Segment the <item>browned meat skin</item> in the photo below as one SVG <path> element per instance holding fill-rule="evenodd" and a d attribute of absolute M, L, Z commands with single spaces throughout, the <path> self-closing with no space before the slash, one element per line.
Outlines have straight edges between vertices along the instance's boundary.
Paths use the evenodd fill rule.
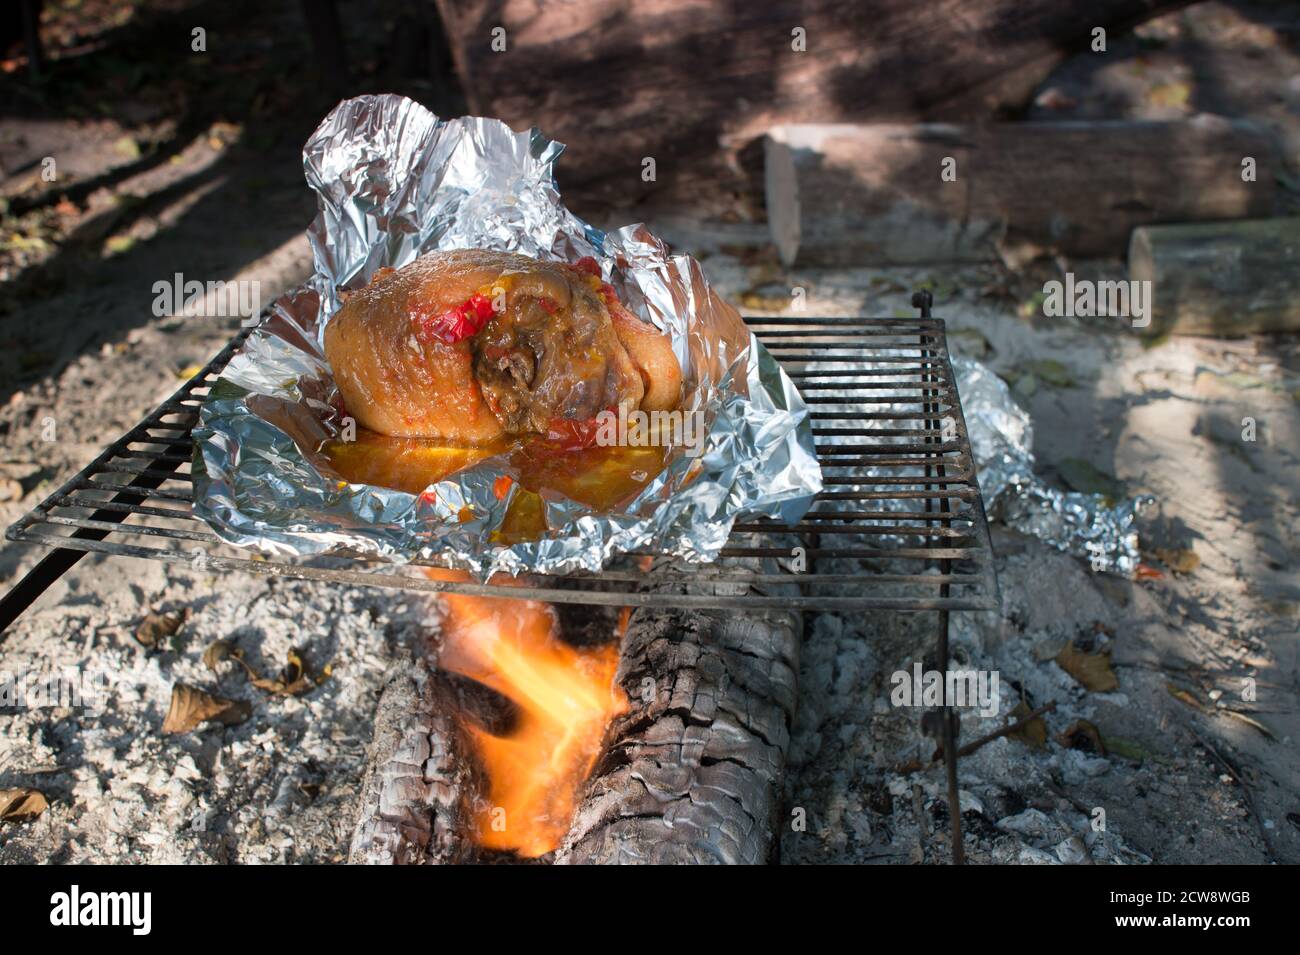
<path fill-rule="evenodd" d="M 428 254 L 395 273 L 380 275 L 368 286 L 352 294 L 325 328 L 325 350 L 347 409 L 363 426 L 390 436 L 435 438 L 480 445 L 505 435 L 545 431 L 552 418 L 587 419 L 610 407 L 638 408 L 646 391 L 642 375 L 622 344 L 600 295 L 577 273 L 563 264 L 539 262 L 525 256 L 476 250 Z M 436 316 L 495 286 L 504 289 L 504 306 L 477 335 L 451 344 L 419 333 L 419 318 Z"/>
<path fill-rule="evenodd" d="M 642 411 L 672 410 L 681 403 L 683 378 L 680 365 L 672 348 L 671 340 L 652 326 L 640 320 L 617 300 L 606 302 L 614 330 L 641 377 L 645 391 L 640 406 Z"/>
<path fill-rule="evenodd" d="M 487 401 L 508 433 L 545 432 L 553 418 L 585 420 L 622 403 L 630 409 L 638 407 L 644 391 L 643 381 L 615 332 L 601 298 L 580 281 L 570 285 L 568 306 L 563 306 L 552 296 L 554 315 L 543 304 L 543 296 L 516 295 L 504 312 L 494 317 L 474 341 L 476 377 Z"/>

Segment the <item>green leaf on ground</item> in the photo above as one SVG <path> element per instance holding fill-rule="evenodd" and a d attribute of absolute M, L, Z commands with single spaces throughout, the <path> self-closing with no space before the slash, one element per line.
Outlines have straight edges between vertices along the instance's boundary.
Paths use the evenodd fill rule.
<path fill-rule="evenodd" d="M 1116 501 L 1122 494 L 1122 486 L 1116 478 L 1098 469 L 1087 460 L 1079 458 L 1066 458 L 1057 465 L 1057 471 L 1068 487 L 1076 492 L 1099 495 L 1110 501 Z"/>
<path fill-rule="evenodd" d="M 128 135 L 124 135 L 115 141 L 113 145 L 115 152 L 129 160 L 134 161 L 139 159 L 141 155 L 141 150 L 137 141 L 132 137 Z"/>
<path fill-rule="evenodd" d="M 1122 737 L 1108 736 L 1106 742 L 1108 754 L 1115 755 L 1136 762 L 1143 762 L 1151 755 L 1142 745 L 1130 739 Z"/>
<path fill-rule="evenodd" d="M 1060 361 L 1053 359 L 1035 359 L 1022 363 L 1021 367 L 1024 371 L 1033 374 L 1044 383 L 1061 388 L 1074 387 L 1075 381 L 1069 368 Z"/>

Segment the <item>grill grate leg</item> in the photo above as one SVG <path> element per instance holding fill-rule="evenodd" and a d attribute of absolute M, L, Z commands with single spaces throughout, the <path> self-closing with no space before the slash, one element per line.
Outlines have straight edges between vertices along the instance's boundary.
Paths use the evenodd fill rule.
<path fill-rule="evenodd" d="M 952 706 L 944 705 L 940 712 L 941 741 L 944 757 L 952 848 L 951 862 L 955 865 L 964 865 L 964 848 L 961 824 L 956 742 L 959 726 L 956 712 Z M 939 610 L 938 637 L 938 654 L 947 687 L 946 676 L 949 664 L 949 610 Z M 914 294 L 912 300 L 913 307 L 918 308 L 922 318 L 930 319 L 933 302 L 932 292 L 922 291 Z M 925 411 L 939 414 L 938 394 L 932 387 L 925 392 L 936 400 L 925 404 Z M 923 357 L 930 358 L 937 356 L 930 346 L 934 344 L 929 336 L 922 335 Z M 940 480 L 945 476 L 945 468 L 941 463 L 932 469 L 928 463 L 925 469 L 927 478 L 935 472 Z M 944 558 L 937 562 L 941 574 L 948 575 L 951 569 L 951 560 Z M 929 430 L 942 429 L 942 422 L 933 419 L 926 422 Z M 949 506 L 947 498 L 939 498 L 940 512 L 947 512 Z M 945 583 L 940 586 L 941 599 L 949 596 L 949 586 Z M 933 500 L 927 499 L 924 506 L 927 512 L 933 511 Z M 934 382 L 934 375 L 926 374 L 927 381 Z M 935 439 L 927 437 L 925 442 L 930 443 Z"/>

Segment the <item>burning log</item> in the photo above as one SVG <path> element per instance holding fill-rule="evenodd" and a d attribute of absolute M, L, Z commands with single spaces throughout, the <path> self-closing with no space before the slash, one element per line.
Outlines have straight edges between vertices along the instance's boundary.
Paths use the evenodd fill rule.
<path fill-rule="evenodd" d="M 476 597 L 447 592 L 442 598 L 444 613 L 438 649 L 439 669 L 465 678 L 467 684 L 492 693 L 515 713 L 508 725 L 493 725 L 480 714 L 470 714 L 464 725 L 485 784 L 477 787 L 473 839 L 483 849 L 515 853 L 522 858 L 537 859 L 551 852 L 562 841 L 584 783 L 597 759 L 611 719 L 626 710 L 626 699 L 614 681 L 618 655 L 610 627 L 602 644 L 580 647 L 564 639 L 555 607 L 538 601 Z M 455 571 L 430 570 L 429 574 L 445 579 L 465 576 Z"/>
<path fill-rule="evenodd" d="M 566 864 L 764 863 L 770 859 L 779 810 L 778 792 L 796 700 L 797 655 L 801 624 L 796 613 L 751 614 L 642 608 L 633 614 L 626 633 L 617 678 L 632 702 L 629 712 L 613 721 L 610 750 L 596 771 L 556 862 Z"/>
<path fill-rule="evenodd" d="M 438 673 L 426 661 L 403 658 L 381 697 L 351 852 L 352 862 L 445 863 L 499 858 L 499 851 L 561 863 L 766 862 L 772 850 L 779 806 L 778 793 L 795 703 L 799 616 L 791 611 L 760 615 L 672 609 L 673 595 L 708 587 L 706 570 L 687 568 L 692 584 L 662 583 L 663 607 L 642 608 L 629 618 L 617 653 L 612 620 L 591 610 L 584 638 L 575 640 L 574 611 L 565 616 L 565 641 L 558 640 L 560 615 L 547 604 L 448 594 L 437 654 Z"/>
<path fill-rule="evenodd" d="M 462 834 L 470 823 L 470 797 L 474 772 L 468 749 L 454 720 L 460 697 L 445 677 L 432 670 L 426 661 L 401 653 L 378 704 L 373 737 L 359 802 L 361 809 L 349 849 L 352 864 L 446 864 L 465 860 L 469 851 Z"/>

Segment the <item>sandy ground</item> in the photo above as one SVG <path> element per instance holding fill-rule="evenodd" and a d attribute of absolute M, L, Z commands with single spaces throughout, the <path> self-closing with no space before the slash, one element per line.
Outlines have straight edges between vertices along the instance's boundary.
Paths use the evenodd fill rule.
<path fill-rule="evenodd" d="M 683 247 L 697 251 L 722 291 L 752 308 L 803 286 L 812 314 L 907 314 L 910 289 L 931 286 L 955 351 L 981 359 L 1010 380 L 1034 419 L 1040 472 L 1061 487 L 1085 460 L 1125 495 L 1149 492 L 1157 502 L 1141 526 L 1150 574 L 1136 582 L 1098 574 L 1040 541 L 995 527 L 1003 612 L 953 617 L 954 656 L 960 663 L 1000 673 L 1004 700 L 997 719 L 964 714 L 963 741 L 995 728 L 1022 696 L 1032 707 L 1055 700 L 1041 745 L 1003 738 L 961 762 L 966 853 L 979 862 L 1300 862 L 1297 621 L 1300 615 L 1295 512 L 1300 473 L 1300 347 L 1293 336 L 1144 342 L 1126 328 L 1035 317 L 1030 307 L 1043 275 L 1006 275 L 996 268 L 783 273 L 750 247 L 763 233 L 751 224 L 707 228 L 666 215 L 657 227 Z M 0 649 L 0 675 L 62 670 L 109 681 L 101 706 L 0 707 L 0 788 L 30 786 L 45 793 L 51 807 L 33 822 L 0 824 L 0 861 L 332 861 L 341 858 L 376 696 L 395 650 L 428 634 L 434 610 L 417 598 L 89 556 L 10 629 Z M 231 324 L 152 317 L 152 282 L 174 274 L 259 280 L 264 300 L 305 277 L 310 259 L 301 232 L 312 212 L 296 153 L 316 114 L 286 121 L 271 109 L 263 120 L 232 131 L 216 112 L 175 140 L 157 117 L 2 124 L 0 144 L 7 171 L 50 153 L 67 156 L 76 179 L 106 178 L 76 203 L 48 249 L 25 245 L 6 258 L 0 304 L 0 523 L 8 524 L 98 453 L 227 340 Z M 889 676 L 932 650 L 934 615 L 809 614 L 785 798 L 788 817 L 808 820 L 781 838 L 782 862 L 942 862 L 949 856 L 941 771 L 901 772 L 933 751 L 917 712 L 888 706 Z M 253 704 L 248 722 L 169 737 L 160 731 L 177 681 Z M 296 647 L 314 673 L 329 662 L 332 675 L 301 698 L 265 694 L 232 662 L 206 667 L 203 652 L 218 638 L 235 643 L 258 672 L 273 672 Z M 1112 115 L 1167 108 L 1125 92 L 1129 78 L 1121 59 L 1102 77 L 1067 64 L 1055 86 L 1087 105 L 1086 89 L 1120 90 Z M 1069 642 L 1110 649 L 1119 687 L 1108 693 L 1087 692 L 1053 660 Z M 147 613 L 185 609 L 191 616 L 173 640 L 149 651 L 132 636 Z M 1266 120 L 1292 123 L 1291 79 L 1268 44 L 1263 69 L 1277 77 Z M 0 551 L 0 588 L 8 586 L 40 558 L 37 549 L 8 543 Z M 125 133 L 167 144 L 165 162 L 141 162 L 117 144 Z M 1057 737 L 1082 718 L 1096 725 L 1107 751 L 1077 747 Z M 1025 371 L 1044 357 L 1060 361 L 1068 373 L 1049 381 Z M 1148 49 L 1149 70 L 1181 70 L 1177 55 Z M 1242 440 L 1244 419 L 1255 420 L 1256 441 Z M 42 440 L 47 417 L 56 421 L 56 441 Z M 1197 737 L 1234 766 L 1235 779 Z"/>

